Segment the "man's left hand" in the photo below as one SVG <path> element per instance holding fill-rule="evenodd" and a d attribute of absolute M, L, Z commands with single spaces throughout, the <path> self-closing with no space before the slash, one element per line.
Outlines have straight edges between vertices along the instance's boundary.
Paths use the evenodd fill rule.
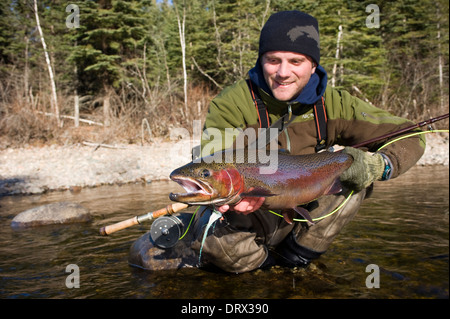
<path fill-rule="evenodd" d="M 371 185 L 374 181 L 381 180 L 385 169 L 385 163 L 383 157 L 377 153 L 371 153 L 350 147 L 345 147 L 342 152 L 351 155 L 354 160 L 352 165 L 345 171 L 341 174 L 340 179 L 343 184 L 352 190 L 359 191 Z"/>

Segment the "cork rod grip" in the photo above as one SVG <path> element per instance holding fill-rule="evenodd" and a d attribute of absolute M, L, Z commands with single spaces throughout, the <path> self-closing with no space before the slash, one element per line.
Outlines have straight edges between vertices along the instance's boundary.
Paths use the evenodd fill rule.
<path fill-rule="evenodd" d="M 134 217 L 120 222 L 110 225 L 100 228 L 100 234 L 104 236 L 123 229 L 133 226 L 138 224 L 137 216 Z"/>
<path fill-rule="evenodd" d="M 167 214 L 171 215 L 179 211 L 188 207 L 189 206 L 188 204 L 180 203 L 176 203 L 168 205 L 164 208 L 157 210 L 152 213 L 153 217 L 152 219 L 154 219 Z"/>
<path fill-rule="evenodd" d="M 100 228 L 100 235 L 105 236 L 118 231 L 138 224 L 144 221 L 151 220 L 167 214 L 173 214 L 179 211 L 188 207 L 188 204 L 180 203 L 169 204 L 167 207 L 140 216 L 136 216 L 132 218 L 110 225 Z"/>

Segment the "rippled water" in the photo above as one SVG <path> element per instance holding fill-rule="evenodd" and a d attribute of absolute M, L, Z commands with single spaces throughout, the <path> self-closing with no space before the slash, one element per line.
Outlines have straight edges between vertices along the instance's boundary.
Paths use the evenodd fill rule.
<path fill-rule="evenodd" d="M 106 237 L 99 236 L 98 228 L 163 207 L 169 203 L 168 194 L 180 187 L 171 182 L 156 182 L 146 185 L 107 186 L 83 190 L 75 195 L 70 192 L 54 192 L 37 196 L 9 196 L 0 198 L 0 298 L 448 298 L 449 280 L 449 167 L 416 167 L 396 180 L 377 184 L 371 198 L 366 200 L 358 215 L 342 232 L 325 255 L 310 269 L 301 271 L 279 268 L 237 275 L 194 269 L 183 269 L 176 271 L 149 272 L 130 267 L 127 262 L 129 249 L 132 243 L 149 229 L 149 224 L 134 226 Z M 60 226 L 46 226 L 14 231 L 10 226 L 13 217 L 28 208 L 65 200 L 79 203 L 90 209 L 94 217 L 93 222 Z M 71 273 L 66 267 L 72 264 L 78 265 L 80 273 L 80 288 L 68 288 L 65 281 Z M 366 288 L 366 278 L 374 273 L 365 271 L 368 265 L 376 265 L 380 271 L 379 288 Z"/>

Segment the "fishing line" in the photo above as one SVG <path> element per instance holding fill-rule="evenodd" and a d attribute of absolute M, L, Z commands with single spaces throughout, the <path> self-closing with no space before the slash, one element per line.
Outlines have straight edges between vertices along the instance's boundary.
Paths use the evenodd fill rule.
<path fill-rule="evenodd" d="M 427 131 L 423 131 L 410 134 L 399 137 L 387 143 L 380 147 L 377 151 L 379 151 L 389 145 L 393 143 L 401 140 L 407 138 L 423 134 L 432 133 L 437 133 L 441 132 L 445 133 L 449 133 L 449 130 L 429 130 Z M 351 197 L 354 192 L 353 189 L 350 193 L 342 203 L 334 210 L 326 215 L 316 218 L 311 219 L 314 221 L 322 220 L 332 215 L 341 209 L 348 201 Z M 269 212 L 275 215 L 283 218 L 283 216 L 271 210 L 269 210 Z M 293 219 L 293 221 L 305 222 L 308 220 L 302 219 Z"/>
<path fill-rule="evenodd" d="M 379 151 L 384 148 L 393 143 L 401 140 L 407 138 L 423 134 L 432 133 L 449 133 L 449 130 L 429 130 L 427 131 L 423 131 L 405 135 L 397 138 L 387 143 L 380 147 L 377 151 Z M 219 212 L 215 210 L 212 213 L 204 234 L 200 250 L 199 261 L 200 261 L 203 245 L 207 235 L 209 229 L 217 219 L 218 219 L 223 215 Z M 351 197 L 355 191 L 352 190 L 349 194 L 338 207 L 337 207 L 331 212 L 323 216 L 316 218 L 311 219 L 314 221 L 318 221 L 326 218 L 334 214 L 342 208 L 348 201 Z M 192 223 L 196 214 L 201 206 L 198 206 L 192 215 L 192 216 L 184 234 L 179 238 L 179 240 L 183 239 L 189 230 Z M 269 209 L 269 212 L 277 216 L 283 218 L 283 216 Z M 302 219 L 293 219 L 293 221 L 301 222 L 305 222 L 308 220 Z"/>
<path fill-rule="evenodd" d="M 192 216 L 186 230 L 182 236 L 178 238 L 180 239 L 178 240 L 182 240 L 185 236 L 186 235 L 197 212 L 201 206 L 198 206 L 192 215 Z"/>
<path fill-rule="evenodd" d="M 218 211 L 214 208 L 213 211 L 212 211 L 207 225 L 206 225 L 202 240 L 200 249 L 199 254 L 199 263 L 201 262 L 202 248 L 203 250 L 204 243 L 208 234 L 209 229 L 214 225 L 216 221 L 222 217 L 222 213 Z"/>
<path fill-rule="evenodd" d="M 316 221 L 321 220 L 328 217 L 332 215 L 341 209 L 348 201 L 351 197 L 353 195 L 354 191 L 352 190 L 349 194 L 343 201 L 340 205 L 331 212 L 326 215 L 312 219 L 312 221 Z M 282 215 L 275 212 L 271 210 L 268 211 L 276 216 L 283 217 Z M 303 222 L 307 222 L 307 220 L 305 219 L 293 219 L 293 221 Z"/>
<path fill-rule="evenodd" d="M 216 221 L 222 217 L 222 213 L 214 209 L 211 214 L 210 218 L 207 225 L 206 225 L 200 248 L 199 255 L 199 264 L 201 260 L 201 258 L 203 246 L 207 236 L 208 232 L 211 227 L 215 222 Z M 200 208 L 202 206 L 198 206 L 192 215 L 192 216 L 184 234 L 180 237 L 179 236 L 179 240 L 182 240 L 188 232 L 196 214 Z"/>
<path fill-rule="evenodd" d="M 427 131 L 423 131 L 414 133 L 399 137 L 387 143 L 380 147 L 377 151 L 379 151 L 385 147 L 391 144 L 400 140 L 418 135 L 429 133 L 435 133 L 442 132 L 449 133 L 449 130 L 429 130 Z"/>

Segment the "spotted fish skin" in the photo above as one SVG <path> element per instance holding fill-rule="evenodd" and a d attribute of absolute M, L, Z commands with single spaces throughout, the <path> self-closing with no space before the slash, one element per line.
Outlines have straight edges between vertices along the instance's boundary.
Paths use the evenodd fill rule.
<path fill-rule="evenodd" d="M 261 169 L 268 166 L 269 162 L 266 157 L 264 163 L 258 160 L 258 156 L 236 152 L 231 155 L 224 151 L 219 154 L 214 154 L 176 169 L 170 174 L 170 178 L 185 188 L 186 193 L 173 193 L 169 196 L 171 200 L 193 205 L 221 205 L 237 203 L 242 197 L 266 197 L 262 209 L 277 209 L 282 210 L 287 222 L 291 223 L 293 218 L 293 212 L 297 212 L 312 224 L 312 220 L 307 210 L 297 206 L 306 204 L 324 195 L 339 193 L 342 189 L 339 177 L 353 162 L 353 158 L 349 154 L 325 152 L 305 155 L 290 155 L 279 153 L 272 154 L 277 162 L 276 170 L 269 174 L 263 174 Z"/>

